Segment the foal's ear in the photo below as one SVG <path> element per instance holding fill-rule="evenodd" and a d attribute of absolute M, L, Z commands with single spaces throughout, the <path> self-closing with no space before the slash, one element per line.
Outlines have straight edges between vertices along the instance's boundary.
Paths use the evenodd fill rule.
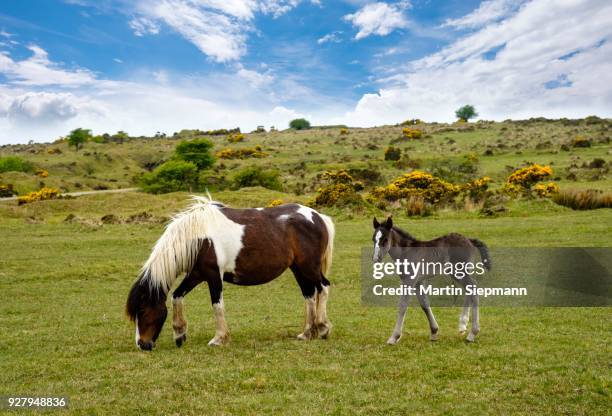
<path fill-rule="evenodd" d="M 375 216 L 373 219 L 373 228 L 376 229 L 380 227 L 380 223 L 377 220 Z"/>
<path fill-rule="evenodd" d="M 392 218 L 393 217 L 389 216 L 386 221 L 384 225 L 385 228 L 389 230 L 393 227 L 393 223 Z"/>

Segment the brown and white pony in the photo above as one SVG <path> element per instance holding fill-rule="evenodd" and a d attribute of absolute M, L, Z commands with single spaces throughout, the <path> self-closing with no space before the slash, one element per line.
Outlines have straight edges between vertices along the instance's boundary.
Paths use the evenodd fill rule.
<path fill-rule="evenodd" d="M 330 283 L 326 277 L 330 271 L 333 251 L 334 225 L 331 219 L 310 208 L 296 204 L 288 204 L 271 208 L 233 209 L 205 197 L 194 197 L 195 203 L 172 220 L 155 246 L 129 293 L 126 308 L 127 314 L 136 323 L 136 345 L 143 350 L 152 350 L 167 316 L 166 299 L 169 290 L 180 273 L 187 274 L 172 294 L 174 339 L 178 347 L 186 340 L 187 325 L 183 309 L 183 297 L 204 280 L 208 283 L 216 324 L 215 336 L 208 345 L 223 345 L 229 341 L 229 334 L 225 319 L 222 291 L 223 281 L 240 285 L 257 285 L 270 282 L 290 267 L 306 301 L 306 324 L 298 339 L 328 338 L 332 325 L 327 317 L 326 307 Z"/>

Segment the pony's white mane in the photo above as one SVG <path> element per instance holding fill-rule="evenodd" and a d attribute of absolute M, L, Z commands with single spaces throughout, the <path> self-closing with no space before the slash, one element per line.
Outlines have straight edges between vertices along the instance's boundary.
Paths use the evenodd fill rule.
<path fill-rule="evenodd" d="M 211 237 L 224 227 L 228 220 L 219 209 L 223 204 L 212 200 L 209 193 L 208 197 L 198 196 L 192 196 L 194 203 L 184 211 L 174 216 L 162 235 L 156 243 L 149 258 L 142 267 L 141 273 L 142 279 L 146 279 L 151 287 L 160 290 L 166 293 L 172 285 L 179 273 L 190 272 L 194 265 L 203 242 Z"/>

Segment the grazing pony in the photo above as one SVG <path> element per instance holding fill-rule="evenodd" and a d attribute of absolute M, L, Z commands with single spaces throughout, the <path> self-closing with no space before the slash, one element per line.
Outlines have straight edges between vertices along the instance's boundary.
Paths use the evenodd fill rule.
<path fill-rule="evenodd" d="M 407 260 L 414 263 L 425 262 L 444 264 L 452 263 L 454 271 L 457 264 L 471 262 L 474 256 L 479 253 L 483 261 L 484 269 L 491 270 L 491 261 L 487 246 L 480 240 L 468 238 L 458 233 L 452 233 L 427 241 L 419 241 L 404 230 L 394 226 L 390 216 L 382 225 L 374 217 L 373 222 L 374 231 L 372 239 L 374 246 L 373 263 L 380 263 L 384 257 L 388 253 L 393 260 Z M 420 288 L 426 278 L 433 277 L 433 274 L 420 273 L 416 276 L 400 275 L 402 285 L 413 286 L 422 309 L 425 313 L 429 322 L 431 334 L 430 339 L 435 342 L 438 336 L 438 326 L 430 306 L 427 294 L 421 293 Z M 472 343 L 480 330 L 478 306 L 478 295 L 466 293 L 462 312 L 459 319 L 459 334 L 464 334 L 468 325 L 470 306 L 472 311 L 472 329 L 465 340 Z M 399 342 L 402 335 L 404 319 L 409 300 L 409 293 L 401 295 L 398 306 L 398 313 L 395 328 L 387 343 L 393 345 Z M 476 283 L 470 273 L 463 276 L 451 276 L 454 282 L 466 288 L 469 284 L 476 287 Z"/>
<path fill-rule="evenodd" d="M 287 268 L 291 269 L 304 296 L 306 305 L 306 324 L 298 339 L 328 338 L 332 325 L 327 317 L 326 307 L 330 283 L 326 278 L 330 270 L 333 252 L 334 228 L 332 219 L 307 207 L 295 204 L 287 204 L 271 208 L 233 209 L 204 197 L 194 197 L 195 203 L 172 220 L 155 246 L 128 295 L 126 312 L 136 325 L 136 345 L 143 350 L 152 350 L 167 316 L 166 299 L 168 293 L 179 273 L 187 273 L 172 295 L 174 340 L 179 348 L 186 339 L 187 327 L 183 309 L 183 297 L 200 283 L 207 281 L 216 323 L 216 332 L 209 345 L 222 345 L 228 342 L 229 334 L 225 319 L 222 291 L 223 281 L 240 285 L 257 285 L 269 282 L 283 273 Z"/>

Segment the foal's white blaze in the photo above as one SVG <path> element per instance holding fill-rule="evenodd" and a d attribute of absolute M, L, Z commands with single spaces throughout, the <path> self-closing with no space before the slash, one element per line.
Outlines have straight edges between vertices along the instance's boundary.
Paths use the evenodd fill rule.
<path fill-rule="evenodd" d="M 382 232 L 380 231 L 378 231 L 375 236 L 375 242 L 373 260 L 376 261 L 377 261 L 379 255 L 380 247 L 380 240 L 382 236 Z"/>

